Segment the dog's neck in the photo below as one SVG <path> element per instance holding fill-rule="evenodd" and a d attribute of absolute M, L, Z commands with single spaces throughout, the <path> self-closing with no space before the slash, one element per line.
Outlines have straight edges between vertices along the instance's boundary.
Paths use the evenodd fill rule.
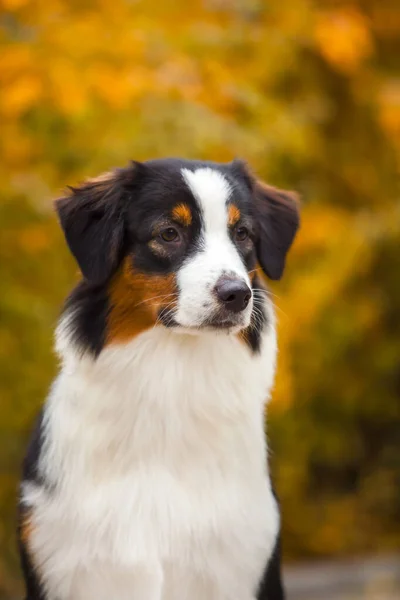
<path fill-rule="evenodd" d="M 104 477 L 116 471 L 126 473 L 139 461 L 169 464 L 172 469 L 179 469 L 183 455 L 193 454 L 193 460 L 183 462 L 189 466 L 203 460 L 212 462 L 219 453 L 227 456 L 242 444 L 242 454 L 256 452 L 258 468 L 266 468 L 263 448 L 265 441 L 262 431 L 264 426 L 263 410 L 273 381 L 276 351 L 275 328 L 271 320 L 264 330 L 260 353 L 253 353 L 238 336 L 212 333 L 197 335 L 179 334 L 159 326 L 141 334 L 128 343 L 107 346 L 96 359 L 80 353 L 66 339 L 62 340 L 62 327 L 58 331 L 58 347 L 63 362 L 60 374 L 49 397 L 47 417 L 52 432 L 49 438 L 53 460 L 43 467 L 48 481 L 69 480 L 72 473 L 84 480 L 88 472 Z M 71 462 L 75 465 L 72 472 L 69 466 Z"/>
<path fill-rule="evenodd" d="M 268 321 L 263 330 L 260 352 L 253 352 L 239 336 L 222 332 L 208 332 L 199 334 L 177 333 L 160 325 L 150 329 L 125 344 L 111 344 L 105 347 L 97 357 L 82 352 L 71 342 L 66 324 L 61 322 L 56 335 L 56 348 L 62 362 L 62 374 L 83 379 L 98 388 L 102 385 L 116 387 L 121 391 L 137 384 L 139 392 L 151 396 L 169 395 L 173 391 L 186 388 L 193 395 L 210 387 L 229 386 L 234 382 L 239 390 L 243 385 L 247 390 L 253 386 L 256 394 L 267 395 L 273 383 L 276 353 L 276 338 L 274 318 L 271 309 Z"/>

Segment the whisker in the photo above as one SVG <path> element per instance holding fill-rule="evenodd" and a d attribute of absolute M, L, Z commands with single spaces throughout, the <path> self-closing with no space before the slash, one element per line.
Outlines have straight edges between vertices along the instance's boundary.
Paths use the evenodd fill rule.
<path fill-rule="evenodd" d="M 276 302 L 275 300 L 273 303 L 274 308 L 282 314 L 285 318 L 289 318 L 289 317 L 281 308 Z M 254 298 L 253 301 L 253 305 L 256 306 L 262 306 L 261 302 L 263 302 L 258 298 Z"/>
<path fill-rule="evenodd" d="M 281 308 L 275 301 L 273 304 L 273 307 L 282 314 L 285 318 L 289 318 L 289 317 Z"/>
<path fill-rule="evenodd" d="M 175 292 L 171 294 L 169 294 L 161 295 L 146 299 L 141 302 L 137 303 L 134 307 L 135 308 L 141 305 L 149 302 L 153 300 L 163 298 L 167 298 L 173 296 L 177 296 L 177 293 Z"/>
<path fill-rule="evenodd" d="M 274 305 L 277 310 L 286 318 L 290 318 L 289 317 L 276 303 Z"/>
<path fill-rule="evenodd" d="M 254 318 L 255 316 L 254 322 L 250 324 L 250 328 L 256 331 L 257 332 L 261 332 L 262 327 L 264 319 L 264 315 L 260 308 L 256 306 L 254 306 Z"/>
<path fill-rule="evenodd" d="M 253 288 L 253 291 L 255 291 L 263 293 L 268 296 L 270 296 L 274 297 L 278 299 L 282 299 L 278 295 L 274 293 L 269 290 L 268 290 L 261 288 Z"/>
<path fill-rule="evenodd" d="M 259 292 L 264 293 L 269 299 L 269 297 L 273 297 L 281 301 L 280 297 L 269 290 L 266 290 L 262 288 L 253 288 L 253 292 Z M 286 318 L 289 318 L 287 314 L 280 308 L 278 304 L 274 300 L 273 304 L 276 309 Z M 253 299 L 254 304 L 255 304 L 261 300 L 255 296 Z"/>
<path fill-rule="evenodd" d="M 163 307 L 157 316 L 156 320 L 153 326 L 153 330 L 158 324 L 164 324 L 162 320 L 161 320 L 164 313 L 170 308 L 176 308 L 177 304 L 176 299 L 175 297 L 173 300 L 169 302 L 166 306 Z M 167 323 L 168 324 L 172 322 L 173 317 L 171 314 L 170 319 Z"/>

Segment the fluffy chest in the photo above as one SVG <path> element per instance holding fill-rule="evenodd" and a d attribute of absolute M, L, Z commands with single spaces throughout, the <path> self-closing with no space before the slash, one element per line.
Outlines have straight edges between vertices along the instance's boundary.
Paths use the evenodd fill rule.
<path fill-rule="evenodd" d="M 238 459 L 235 466 L 219 459 L 214 467 L 206 461 L 194 464 L 192 473 L 185 467 L 174 472 L 169 465 L 138 466 L 105 482 L 94 479 L 47 496 L 43 489 L 39 495 L 34 510 L 35 531 L 30 541 L 39 563 L 46 566 L 44 580 L 51 599 L 70 600 L 107 599 L 130 600 L 134 597 L 153 600 L 175 600 L 180 597 L 195 600 L 234 600 L 238 597 L 252 600 L 275 544 L 279 523 L 278 513 L 265 470 L 248 465 L 247 474 Z"/>
<path fill-rule="evenodd" d="M 109 489 L 86 490 L 87 494 L 75 496 L 73 503 L 54 498 L 35 507 L 35 522 L 41 524 L 32 537 L 31 543 L 39 563 L 45 566 L 44 581 L 50 599 L 70 600 L 107 599 L 130 600 L 134 597 L 152 600 L 172 600 L 187 598 L 194 600 L 234 600 L 238 597 L 248 600 L 254 600 L 256 590 L 274 547 L 279 524 L 278 512 L 266 478 L 252 484 L 252 490 L 245 490 L 243 483 L 227 481 L 225 486 L 211 484 L 209 488 L 190 490 L 186 485 L 173 482 L 168 474 L 158 472 L 156 482 L 151 476 L 116 482 Z"/>
<path fill-rule="evenodd" d="M 64 581 L 76 582 L 75 597 L 79 598 L 83 588 L 88 598 L 93 571 L 106 572 L 119 581 L 126 569 L 128 579 L 127 588 L 135 584 L 137 565 L 153 565 L 162 582 L 160 599 L 179 598 L 183 572 L 190 579 L 184 585 L 198 587 L 197 579 L 208 582 L 217 595 L 228 587 L 252 589 L 273 548 L 278 526 L 278 515 L 268 479 L 263 421 L 263 403 L 268 385 L 268 364 L 255 361 L 238 342 L 234 353 L 223 337 L 210 347 L 199 348 L 193 340 L 171 338 L 162 334 L 162 338 L 144 338 L 142 347 L 114 349 L 95 366 L 67 364 L 53 389 L 46 410 L 46 444 L 40 467 L 46 479 L 53 484 L 54 490 L 30 490 L 37 528 L 32 542 L 43 564 L 52 565 L 49 586 L 57 591 Z M 59 592 L 60 598 L 69 597 L 65 590 Z"/>

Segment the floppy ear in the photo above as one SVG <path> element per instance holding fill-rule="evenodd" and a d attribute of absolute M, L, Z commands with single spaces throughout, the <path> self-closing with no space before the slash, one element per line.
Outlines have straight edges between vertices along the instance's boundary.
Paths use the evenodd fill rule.
<path fill-rule="evenodd" d="M 256 246 L 258 260 L 263 270 L 270 279 L 277 280 L 281 278 L 284 270 L 286 255 L 293 241 L 300 224 L 299 207 L 299 201 L 296 193 L 277 189 L 258 180 L 250 171 L 246 163 L 240 159 L 236 159 L 230 164 L 233 171 L 252 192 L 254 204 L 254 216 L 256 220 L 258 229 L 258 238 Z"/>
<path fill-rule="evenodd" d="M 259 263 L 268 277 L 273 280 L 279 280 L 282 276 L 285 267 L 286 255 L 293 241 L 300 224 L 298 197 L 295 193 L 278 189 L 256 180 L 253 189 L 256 213 L 259 229 L 259 235 L 256 247 Z"/>
<path fill-rule="evenodd" d="M 77 188 L 70 188 L 70 195 L 56 201 L 55 205 L 66 240 L 71 251 L 78 263 L 84 277 L 94 283 L 102 283 L 110 277 L 120 262 L 124 239 L 125 221 L 129 179 L 133 178 L 136 164 L 130 167 L 103 174 L 98 178 L 87 181 Z"/>

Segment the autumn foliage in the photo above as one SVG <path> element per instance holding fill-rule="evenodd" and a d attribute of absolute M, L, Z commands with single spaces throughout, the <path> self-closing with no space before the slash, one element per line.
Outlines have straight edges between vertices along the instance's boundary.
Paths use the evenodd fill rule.
<path fill-rule="evenodd" d="M 400 542 L 399 430 L 400 418 L 400 208 L 396 177 L 400 159 L 400 14 L 395 0 L 334 1 L 267 0 L 136 0 L 0 0 L 0 264 L 0 597 L 19 589 L 14 534 L 15 494 L 21 458 L 30 426 L 57 367 L 51 350 L 52 332 L 62 299 L 77 276 L 53 214 L 51 201 L 64 186 L 129 160 L 171 155 L 227 161 L 236 156 L 245 158 L 262 177 L 275 184 L 299 190 L 303 198 L 303 224 L 283 281 L 275 287 L 280 343 L 278 378 L 270 408 L 268 427 L 276 485 L 282 502 L 284 547 L 287 558 L 393 550 Z"/>

